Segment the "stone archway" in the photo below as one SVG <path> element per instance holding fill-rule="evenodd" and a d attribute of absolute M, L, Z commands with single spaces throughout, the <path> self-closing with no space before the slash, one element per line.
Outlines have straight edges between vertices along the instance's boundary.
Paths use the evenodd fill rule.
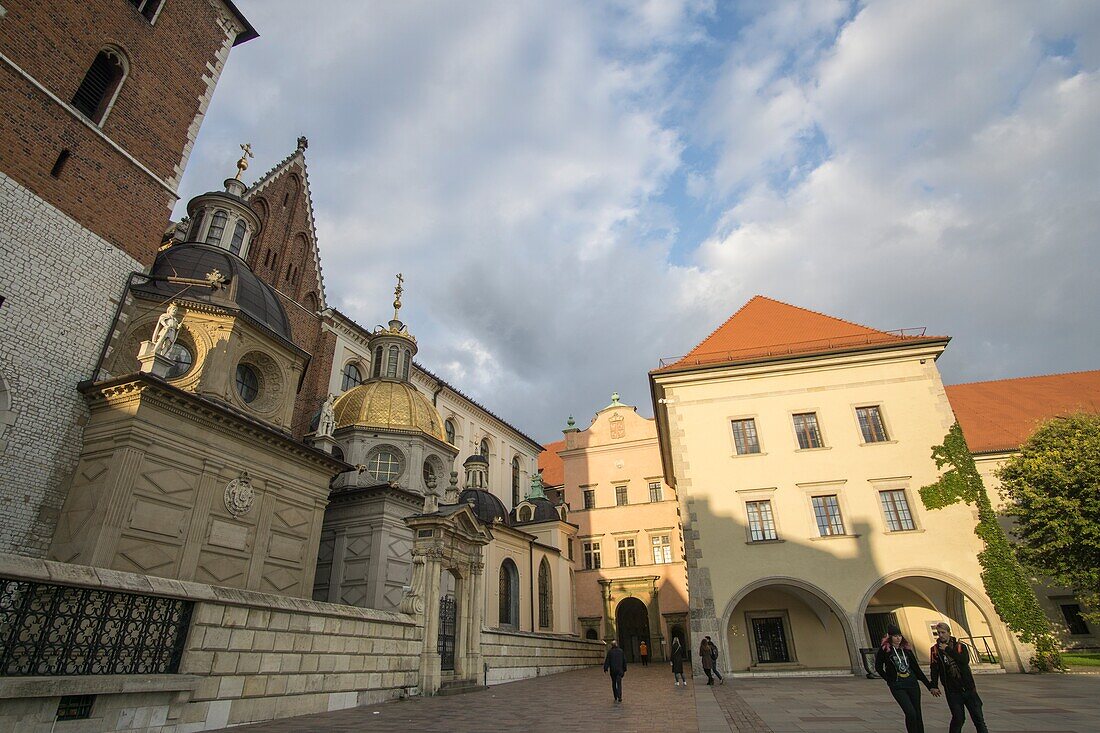
<path fill-rule="evenodd" d="M 639 648 L 640 644 L 644 641 L 650 649 L 654 648 L 650 637 L 649 614 L 644 603 L 637 598 L 629 597 L 620 601 L 616 609 L 616 616 L 617 638 L 626 655 L 628 663 L 640 663 Z"/>

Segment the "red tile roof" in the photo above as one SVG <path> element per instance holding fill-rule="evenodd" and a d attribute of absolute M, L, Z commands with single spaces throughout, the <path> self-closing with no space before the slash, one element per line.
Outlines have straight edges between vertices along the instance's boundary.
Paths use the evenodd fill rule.
<path fill-rule="evenodd" d="M 973 454 L 1017 450 L 1041 423 L 1054 417 L 1081 411 L 1100 413 L 1100 370 L 972 383 L 947 386 L 946 391 L 953 410 Z"/>
<path fill-rule="evenodd" d="M 763 357 L 840 351 L 867 346 L 907 342 L 922 342 L 943 341 L 946 337 L 925 337 L 923 329 L 885 332 L 757 295 L 748 302 L 685 356 L 667 365 L 662 362 L 662 368 L 676 369 L 696 365 L 751 360 Z"/>
<path fill-rule="evenodd" d="M 544 450 L 538 457 L 538 467 L 542 475 L 543 485 L 551 487 L 564 485 L 564 476 L 563 461 L 557 452 L 565 448 L 565 440 L 560 440 L 543 446 Z"/>

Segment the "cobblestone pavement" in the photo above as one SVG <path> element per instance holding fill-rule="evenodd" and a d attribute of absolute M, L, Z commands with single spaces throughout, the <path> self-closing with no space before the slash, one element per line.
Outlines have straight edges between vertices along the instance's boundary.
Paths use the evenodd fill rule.
<path fill-rule="evenodd" d="M 559 733 L 704 733 L 904 732 L 903 717 L 882 681 L 859 678 L 729 679 L 726 685 L 707 687 L 701 677 L 686 687 L 675 687 L 664 665 L 643 668 L 632 666 L 624 682 L 624 703 L 613 703 L 608 678 L 595 668 L 496 686 L 486 691 L 448 697 L 421 698 L 281 720 L 233 729 L 253 733 L 406 733 L 416 731 Z M 991 732 L 1092 733 L 1100 730 L 1100 676 L 982 675 L 978 682 Z M 922 695 L 925 724 L 929 733 L 947 730 L 950 716 L 945 699 Z"/>

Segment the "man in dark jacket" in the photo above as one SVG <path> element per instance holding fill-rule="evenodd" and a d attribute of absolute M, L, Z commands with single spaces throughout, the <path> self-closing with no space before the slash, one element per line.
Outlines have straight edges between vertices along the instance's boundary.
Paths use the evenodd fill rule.
<path fill-rule="evenodd" d="M 982 709 L 982 701 L 977 692 L 970 664 L 968 647 L 951 635 L 951 628 L 946 622 L 940 622 L 936 627 L 938 639 L 936 644 L 932 646 L 930 651 L 931 667 L 931 689 L 937 688 L 938 682 L 942 679 L 946 698 L 952 714 L 949 733 L 961 733 L 966 719 L 966 711 L 970 710 L 971 718 L 978 733 L 988 733 Z"/>
<path fill-rule="evenodd" d="M 622 678 L 625 674 L 626 668 L 626 660 L 624 651 L 619 647 L 617 641 L 612 640 L 606 655 L 603 667 L 603 671 L 610 674 L 614 698 L 616 702 L 622 702 Z"/>

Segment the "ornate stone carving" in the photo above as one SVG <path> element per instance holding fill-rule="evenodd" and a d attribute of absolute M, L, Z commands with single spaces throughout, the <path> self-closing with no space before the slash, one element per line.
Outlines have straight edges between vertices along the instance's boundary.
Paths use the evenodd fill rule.
<path fill-rule="evenodd" d="M 431 476 L 427 480 L 426 484 L 427 488 L 424 497 L 423 514 L 430 514 L 438 511 L 439 501 L 439 494 L 436 487 L 437 486 L 435 477 Z"/>
<path fill-rule="evenodd" d="M 182 320 L 179 306 L 172 302 L 168 307 L 166 312 L 158 320 L 150 340 L 153 345 L 153 351 L 160 355 L 167 355 L 176 342 Z"/>
<path fill-rule="evenodd" d="M 320 415 L 317 431 L 317 436 L 322 436 L 331 437 L 335 428 L 335 422 L 334 403 L 336 398 L 334 394 L 329 394 L 328 397 L 322 405 Z"/>
<path fill-rule="evenodd" d="M 423 613 L 424 607 L 422 592 L 423 588 L 425 565 L 425 558 L 414 551 L 413 572 L 410 585 L 405 587 L 405 592 L 400 605 L 400 612 L 419 615 Z"/>
<path fill-rule="evenodd" d="M 248 473 L 244 470 L 239 477 L 229 482 L 224 490 L 224 501 L 227 511 L 235 517 L 244 516 L 252 507 L 255 500 L 255 492 Z"/>

